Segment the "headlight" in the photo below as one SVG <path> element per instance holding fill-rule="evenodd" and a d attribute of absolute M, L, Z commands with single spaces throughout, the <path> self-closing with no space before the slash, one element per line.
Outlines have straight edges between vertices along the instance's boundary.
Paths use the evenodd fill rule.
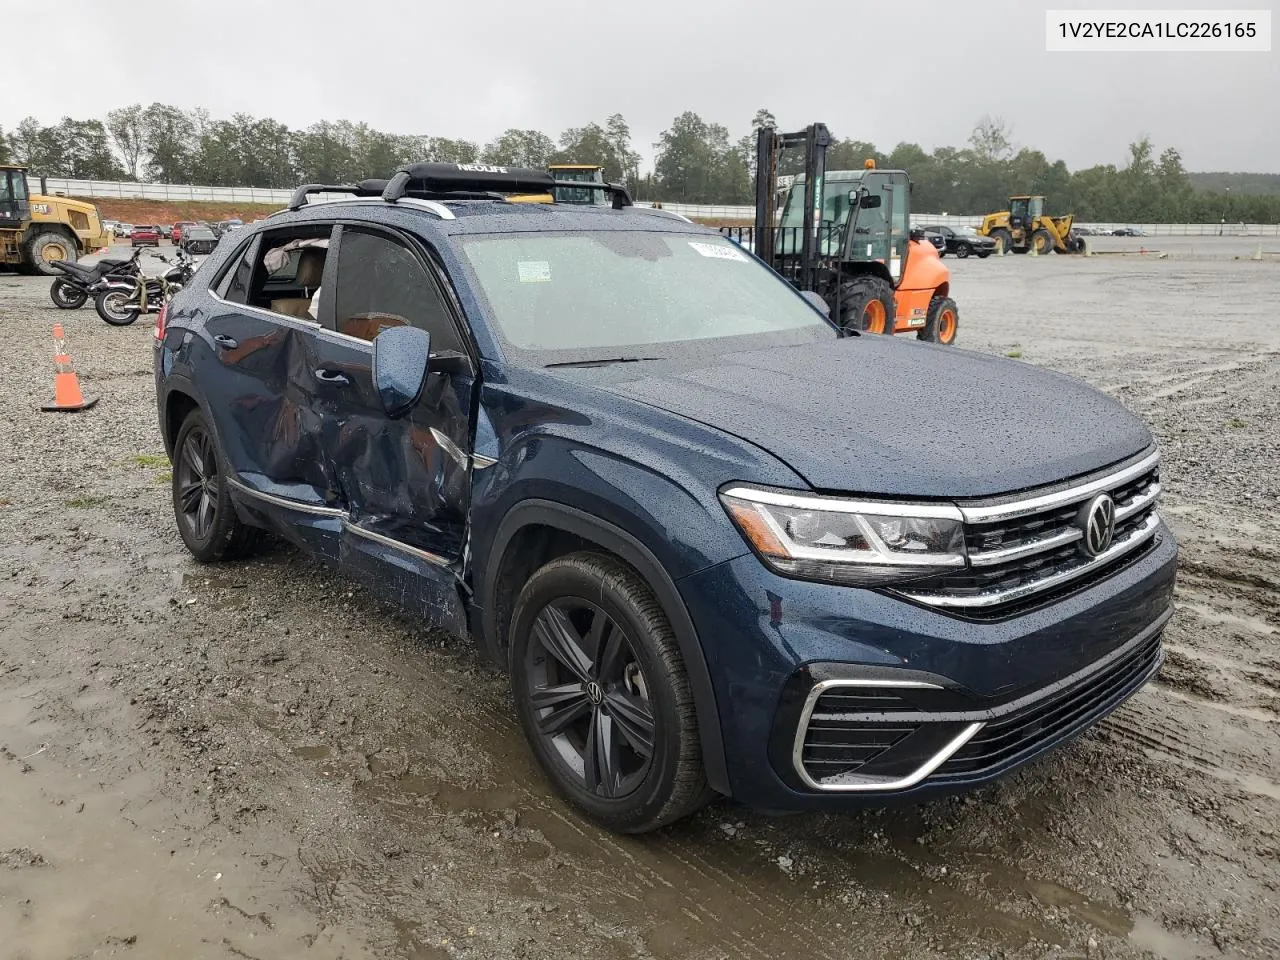
<path fill-rule="evenodd" d="M 720 493 L 721 501 L 736 526 L 768 566 L 785 575 L 855 585 L 889 584 L 923 578 L 966 565 L 962 516 L 956 507 L 943 504 L 903 504 L 843 499 L 732 485 Z"/>

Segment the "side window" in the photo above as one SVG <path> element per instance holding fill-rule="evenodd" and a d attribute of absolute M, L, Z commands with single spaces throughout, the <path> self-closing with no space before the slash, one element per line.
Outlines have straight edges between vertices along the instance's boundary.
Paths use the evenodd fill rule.
<path fill-rule="evenodd" d="M 423 267 L 405 244 L 394 238 L 353 228 L 343 228 L 338 255 L 334 315 L 338 332 L 371 341 L 382 328 L 409 324 L 425 330 L 431 335 L 433 353 L 444 350 L 461 351 L 462 346 L 443 295 L 434 279 Z"/>
<path fill-rule="evenodd" d="M 328 224 L 309 224 L 303 227 L 266 232 L 251 241 L 222 278 L 219 295 L 225 300 L 312 322 L 318 322 L 323 276 L 332 226 Z"/>
<path fill-rule="evenodd" d="M 257 248 L 256 243 L 250 242 L 239 255 L 231 269 L 225 273 L 219 287 L 219 296 L 230 303 L 247 304 L 254 263 L 253 256 Z"/>

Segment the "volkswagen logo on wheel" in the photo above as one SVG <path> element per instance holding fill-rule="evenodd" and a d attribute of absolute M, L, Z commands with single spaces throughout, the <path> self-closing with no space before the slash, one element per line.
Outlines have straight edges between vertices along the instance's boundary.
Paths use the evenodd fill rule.
<path fill-rule="evenodd" d="M 1077 522 L 1083 533 L 1081 548 L 1088 557 L 1096 557 L 1108 549 L 1112 543 L 1115 531 L 1115 503 L 1108 494 L 1102 493 L 1090 500 L 1082 507 Z"/>
<path fill-rule="evenodd" d="M 600 685 L 594 681 L 589 681 L 586 686 L 586 692 L 589 700 L 593 705 L 597 705 L 603 702 L 604 696 L 604 692 Z"/>

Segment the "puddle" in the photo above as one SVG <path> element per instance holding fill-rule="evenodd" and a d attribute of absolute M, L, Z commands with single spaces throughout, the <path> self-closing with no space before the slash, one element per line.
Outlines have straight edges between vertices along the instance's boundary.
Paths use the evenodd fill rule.
<path fill-rule="evenodd" d="M 316 746 L 297 746 L 292 749 L 292 754 L 302 759 L 315 761 L 327 759 L 331 754 L 331 748 L 326 745 L 320 745 Z"/>
<path fill-rule="evenodd" d="M 1129 941 L 1165 960 L 1196 960 L 1213 955 L 1218 952 L 1203 948 L 1186 938 L 1167 929 L 1148 917 L 1139 915 L 1134 918 L 1132 930 L 1128 934 Z"/>

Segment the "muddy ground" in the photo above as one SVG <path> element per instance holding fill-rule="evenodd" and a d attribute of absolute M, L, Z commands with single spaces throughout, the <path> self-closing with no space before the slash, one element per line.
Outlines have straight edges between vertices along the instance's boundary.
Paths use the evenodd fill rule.
<path fill-rule="evenodd" d="M 1233 260 L 1199 240 L 1168 257 L 1023 258 L 952 262 L 963 346 L 1079 374 L 1151 421 L 1164 449 L 1165 514 L 1183 542 L 1183 565 L 1163 676 L 1082 740 L 971 796 L 891 811 L 771 819 L 726 801 L 656 836 L 623 840 L 592 827 L 548 794 L 513 721 L 504 678 L 480 665 L 468 645 L 422 629 L 284 547 L 248 563 L 203 567 L 190 560 L 175 534 L 153 404 L 149 323 L 110 329 L 89 310 L 55 312 L 44 280 L 0 275 L 0 780 L 0 956 L 9 957 L 490 958 L 1203 957 L 1280 956 L 1280 462 L 1276 441 L 1280 412 L 1280 263 Z M 86 389 L 102 401 L 76 417 L 35 412 L 52 391 L 51 323 L 62 320 Z"/>

